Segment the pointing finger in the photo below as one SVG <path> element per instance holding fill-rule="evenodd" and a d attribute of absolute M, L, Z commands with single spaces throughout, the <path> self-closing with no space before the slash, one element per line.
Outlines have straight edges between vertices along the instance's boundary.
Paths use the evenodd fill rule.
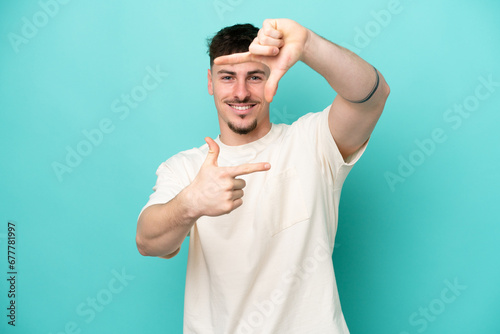
<path fill-rule="evenodd" d="M 205 140 L 209 147 L 209 150 L 206 158 L 204 164 L 209 164 L 214 166 L 218 166 L 218 165 L 217 161 L 220 149 L 218 145 L 212 138 L 206 136 Z"/>
<path fill-rule="evenodd" d="M 236 176 L 248 174 L 256 172 L 265 171 L 269 170 L 271 166 L 270 165 L 269 163 L 249 163 L 233 167 L 230 167 L 229 172 L 231 176 L 236 177 Z"/>
<path fill-rule="evenodd" d="M 249 62 L 254 60 L 251 53 L 249 52 L 245 52 L 243 53 L 236 53 L 228 55 L 218 57 L 214 59 L 214 64 L 217 65 L 227 65 L 240 63 Z"/>

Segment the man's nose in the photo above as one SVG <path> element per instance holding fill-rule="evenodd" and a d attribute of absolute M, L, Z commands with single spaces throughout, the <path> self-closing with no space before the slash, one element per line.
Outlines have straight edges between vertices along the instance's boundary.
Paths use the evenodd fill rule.
<path fill-rule="evenodd" d="M 245 80 L 241 81 L 238 81 L 236 84 L 234 93 L 237 98 L 241 101 L 242 101 L 249 97 L 250 96 L 250 92 L 248 89 L 247 84 Z"/>

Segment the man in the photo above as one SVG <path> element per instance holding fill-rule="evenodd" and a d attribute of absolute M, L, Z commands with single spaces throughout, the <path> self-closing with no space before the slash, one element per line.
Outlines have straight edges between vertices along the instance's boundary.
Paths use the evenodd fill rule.
<path fill-rule="evenodd" d="M 185 297 L 184 333 L 319 333 L 349 333 L 340 306 L 331 257 L 337 227 L 338 207 L 342 185 L 349 171 L 362 154 L 388 97 L 389 88 L 381 74 L 373 67 L 351 52 L 326 40 L 292 20 L 286 19 L 265 20 L 260 30 L 250 25 L 238 25 L 222 29 L 210 42 L 211 67 L 208 71 L 208 92 L 214 96 L 221 131 L 217 139 L 205 138 L 207 144 L 175 155 L 159 166 L 155 191 L 139 216 L 136 242 L 141 255 L 171 258 L 177 254 L 185 237 L 190 235 Z M 307 114 L 291 125 L 270 124 L 269 107 L 281 78 L 299 59 L 323 76 L 337 93 L 331 105 L 321 112 Z"/>

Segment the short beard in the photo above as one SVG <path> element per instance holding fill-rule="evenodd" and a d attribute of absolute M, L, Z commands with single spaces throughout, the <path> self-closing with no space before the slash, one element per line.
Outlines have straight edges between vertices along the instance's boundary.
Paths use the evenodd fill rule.
<path fill-rule="evenodd" d="M 254 130 L 257 126 L 257 119 L 255 119 L 254 122 L 247 127 L 246 128 L 242 128 L 236 127 L 233 123 L 229 122 L 227 123 L 229 128 L 236 134 L 245 135 L 249 133 Z"/>

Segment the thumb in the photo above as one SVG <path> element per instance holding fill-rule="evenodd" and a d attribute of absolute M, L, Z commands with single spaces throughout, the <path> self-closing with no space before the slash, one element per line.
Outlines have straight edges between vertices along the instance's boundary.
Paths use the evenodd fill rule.
<path fill-rule="evenodd" d="M 220 149 L 218 145 L 212 138 L 206 136 L 205 140 L 209 147 L 209 150 L 205 161 L 204 164 L 209 164 L 214 166 L 218 166 L 218 165 L 217 161 Z"/>
<path fill-rule="evenodd" d="M 285 71 L 275 70 L 271 71 L 270 75 L 266 83 L 265 88 L 265 98 L 268 103 L 272 102 L 273 98 L 277 91 L 278 85 L 279 80 L 284 76 Z"/>

